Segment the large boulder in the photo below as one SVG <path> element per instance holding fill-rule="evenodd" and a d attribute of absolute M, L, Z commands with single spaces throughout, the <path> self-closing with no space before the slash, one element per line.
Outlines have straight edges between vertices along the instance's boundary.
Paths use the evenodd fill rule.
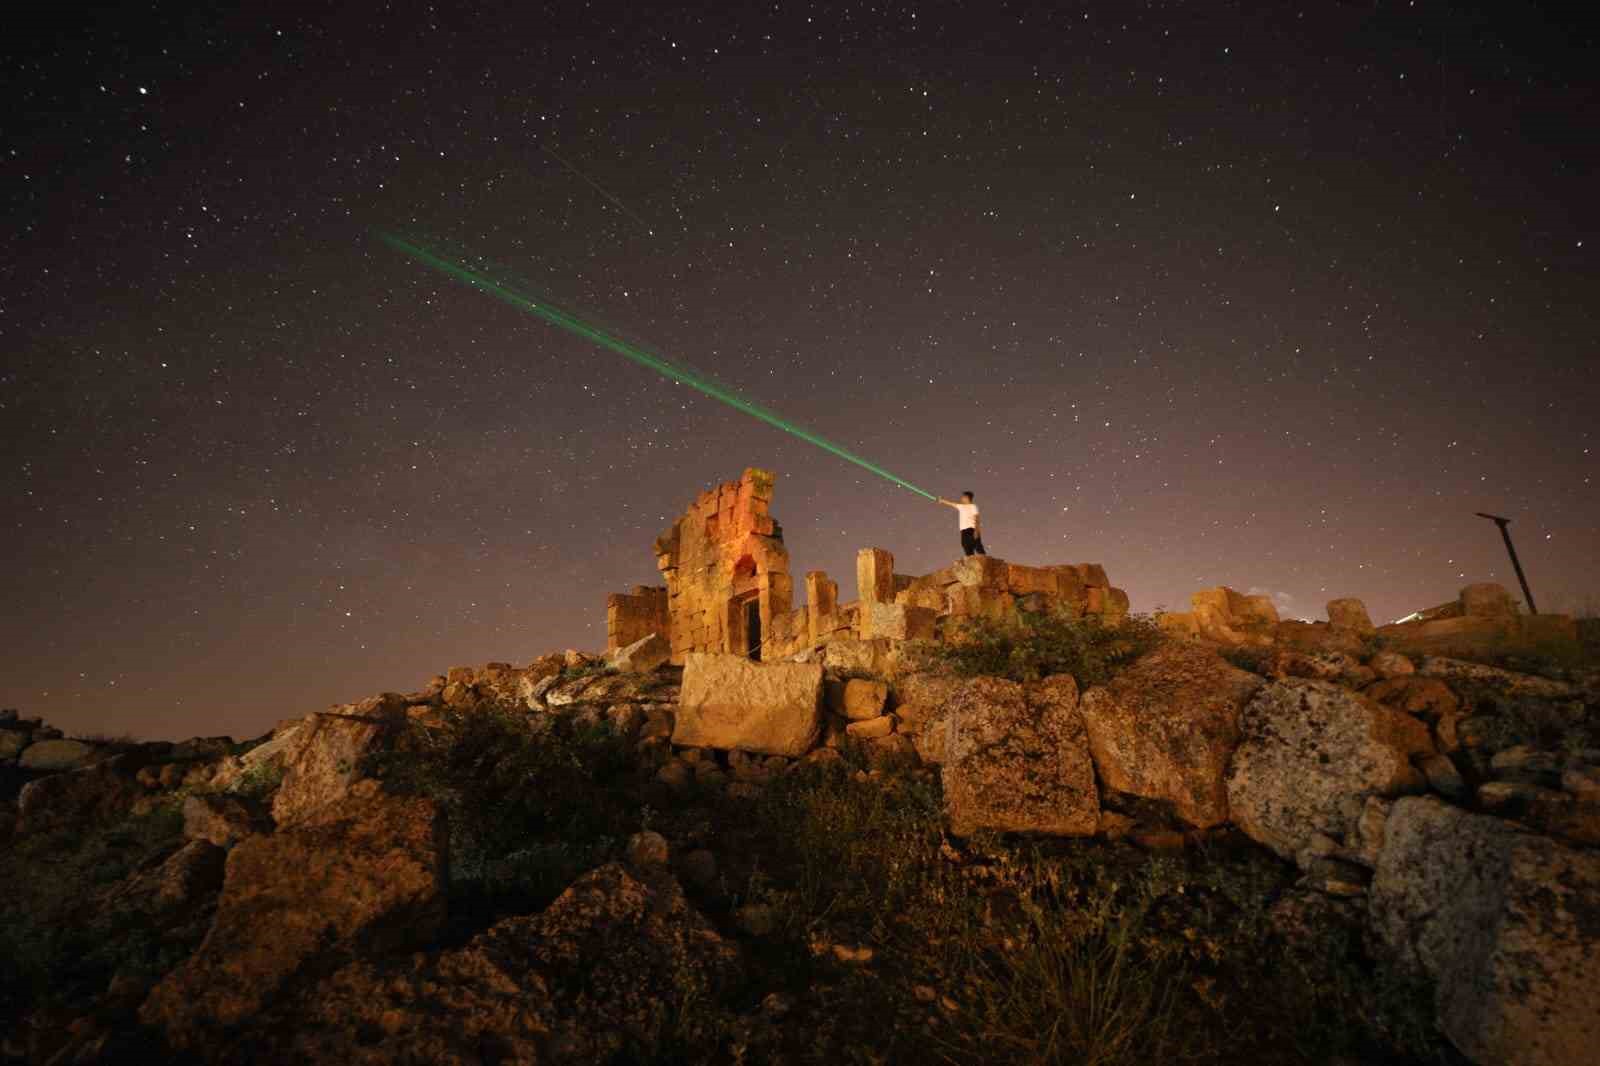
<path fill-rule="evenodd" d="M 158 871 L 155 899 L 158 905 L 174 909 L 188 908 L 216 893 L 222 886 L 225 874 L 225 850 L 207 841 L 197 839 L 189 841 L 164 861 Z"/>
<path fill-rule="evenodd" d="M 24 769 L 38 771 L 54 771 L 75 769 L 86 765 L 93 761 L 98 751 L 96 746 L 78 740 L 62 739 L 49 739 L 32 743 L 21 752 L 18 765 Z"/>
<path fill-rule="evenodd" d="M 336 808 L 326 808 L 273 835 L 246 837 L 228 853 L 223 890 L 211 929 L 197 951 L 156 986 L 140 1009 L 141 1021 L 164 1029 L 173 1046 L 211 1053 L 219 1034 L 247 1021 L 272 1002 L 297 975 L 331 967 L 358 951 L 405 950 L 431 938 L 444 919 L 447 827 L 433 800 L 388 796 L 370 779 L 352 788 Z"/>
<path fill-rule="evenodd" d="M 686 655 L 680 701 L 672 736 L 674 745 L 742 750 L 772 755 L 802 756 L 816 744 L 821 726 L 820 713 L 823 685 L 823 667 L 817 664 L 752 662 L 737 655 L 693 652 Z"/>
<path fill-rule="evenodd" d="M 1287 620 L 1279 623 L 1273 633 L 1274 641 L 1278 646 L 1316 654 L 1338 654 L 1357 656 L 1363 651 L 1365 640 L 1359 632 L 1321 622 L 1307 622 L 1296 620 Z"/>
<path fill-rule="evenodd" d="M 135 779 L 139 760 L 130 754 L 122 754 L 102 762 L 75 770 L 40 777 L 25 784 L 18 795 L 16 829 L 18 833 L 42 831 L 80 820 L 110 820 L 126 815 L 144 792 Z"/>
<path fill-rule="evenodd" d="M 1238 718 L 1243 707 L 1263 685 L 1261 677 L 1233 667 L 1213 651 L 1198 645 L 1171 643 L 1143 657 L 1106 686 L 1086 691 L 1080 703 L 1091 755 L 1105 788 L 1171 803 L 1177 815 L 1193 826 L 1209 827 L 1229 820 L 1225 773 L 1239 738 Z"/>
<path fill-rule="evenodd" d="M 901 658 L 895 643 L 887 638 L 863 639 L 846 638 L 829 641 L 819 649 L 807 654 L 807 658 L 820 662 L 833 675 L 869 675 L 893 678 L 901 668 Z"/>
<path fill-rule="evenodd" d="M 0 728 L 0 761 L 14 759 L 21 754 L 30 742 L 31 734 L 24 731 Z"/>
<path fill-rule="evenodd" d="M 1329 624 L 1332 628 L 1345 630 L 1366 636 L 1374 634 L 1376 630 L 1364 602 L 1358 598 L 1340 598 L 1329 601 L 1326 605 Z"/>
<path fill-rule="evenodd" d="M 922 761 L 935 765 L 943 762 L 945 741 L 947 734 L 947 710 L 953 695 L 965 685 L 965 680 L 952 674 L 933 671 L 922 671 L 908 674 L 896 680 L 893 687 L 895 702 L 894 710 L 898 723 L 899 732 L 910 736 Z"/>
<path fill-rule="evenodd" d="M 953 834 L 965 837 L 980 830 L 1074 836 L 1093 835 L 1099 823 L 1099 801 L 1076 684 L 1069 675 L 1058 675 L 1027 685 L 991 677 L 974 678 L 954 694 L 947 711 L 942 773 L 946 810 Z"/>
<path fill-rule="evenodd" d="M 182 809 L 185 837 L 190 840 L 203 840 L 219 848 L 228 848 L 250 835 L 271 831 L 272 823 L 260 804 L 241 796 L 219 793 L 194 793 L 185 798 Z"/>
<path fill-rule="evenodd" d="M 1191 597 L 1192 612 L 1198 632 L 1203 638 L 1227 644 L 1251 644 L 1270 645 L 1274 640 L 1274 631 L 1280 621 L 1271 597 L 1263 595 L 1242 595 L 1226 585 L 1193 593 Z"/>
<path fill-rule="evenodd" d="M 1556 701 L 1576 699 L 1581 695 L 1577 687 L 1567 683 L 1469 661 L 1440 656 L 1428 656 L 1423 659 L 1418 671 L 1423 677 L 1436 678 L 1448 683 L 1458 694 L 1472 700 L 1512 701 L 1526 699 Z"/>
<path fill-rule="evenodd" d="M 1464 615 L 1500 618 L 1514 618 L 1518 615 L 1517 603 L 1503 586 L 1496 583 L 1477 583 L 1462 588 L 1459 593 L 1459 602 Z"/>
<path fill-rule="evenodd" d="M 1439 679 L 1410 674 L 1381 679 L 1365 687 L 1362 691 L 1366 697 L 1380 704 L 1399 710 L 1428 722 L 1433 728 L 1436 744 L 1442 751 L 1453 751 L 1458 747 L 1457 726 L 1461 717 L 1459 701 L 1453 691 Z"/>
<path fill-rule="evenodd" d="M 667 638 L 658 633 L 652 633 L 637 641 L 607 653 L 607 662 L 612 668 L 625 673 L 648 673 L 671 660 L 671 646 Z"/>
<path fill-rule="evenodd" d="M 504 919 L 462 947 L 424 958 L 388 963 L 354 962 L 325 980 L 309 998 L 304 1024 L 261 1027 L 272 1061 L 336 1062 L 372 1066 L 403 1062 L 464 1066 L 490 1061 L 508 1063 L 653 1061 L 670 1022 L 694 995 L 711 994 L 738 974 L 739 954 L 686 900 L 680 886 L 664 868 L 633 872 L 617 862 L 586 873 L 541 914 Z"/>
<path fill-rule="evenodd" d="M 1307 849 L 1320 840 L 1342 840 L 1358 818 L 1366 796 L 1389 797 L 1425 789 L 1426 779 L 1412 764 L 1412 757 L 1429 755 L 1434 750 L 1425 724 L 1328 681 L 1290 680 L 1267 684 L 1245 708 L 1240 720 L 1242 740 L 1233 757 L 1226 780 L 1229 809 L 1234 822 L 1253 839 L 1286 858 L 1304 862 Z"/>
<path fill-rule="evenodd" d="M 1369 899 L 1371 925 L 1376 938 L 1402 965 L 1433 979 L 1439 1027 L 1456 1046 L 1477 1062 L 1527 1066 L 1562 1066 L 1592 1060 L 1600 1041 L 1600 1012 L 1595 1009 L 1595 989 L 1600 986 L 1600 926 L 1595 909 L 1600 898 L 1600 854 L 1572 849 L 1496 818 L 1469 813 L 1431 798 L 1412 797 L 1397 801 L 1388 819 Z"/>
<path fill-rule="evenodd" d="M 844 716 L 851 721 L 860 721 L 875 718 L 883 714 L 887 698 L 888 686 L 886 682 L 867 679 L 847 679 L 843 685 L 841 702 Z"/>
<path fill-rule="evenodd" d="M 155 919 L 171 933 L 191 922 L 208 922 L 207 905 L 213 902 L 223 883 L 226 855 L 225 850 L 202 840 L 189 840 L 155 865 L 145 864 L 96 899 L 97 904 L 140 912 Z M 194 932 L 196 941 L 206 928 L 201 924 Z"/>
<path fill-rule="evenodd" d="M 402 697 L 385 695 L 342 709 L 349 713 L 319 713 L 309 716 L 297 730 L 294 745 L 279 756 L 285 774 L 273 800 L 272 815 L 278 825 L 288 825 L 340 800 L 364 774 L 364 762 L 370 754 L 387 749 L 405 722 L 406 703 Z"/>

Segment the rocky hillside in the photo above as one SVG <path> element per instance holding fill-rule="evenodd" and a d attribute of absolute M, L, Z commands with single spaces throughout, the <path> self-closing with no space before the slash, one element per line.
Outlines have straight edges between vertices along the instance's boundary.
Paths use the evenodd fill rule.
<path fill-rule="evenodd" d="M 1600 1037 L 1592 996 L 1600 968 L 1600 679 L 1579 669 L 1545 677 L 1454 658 L 1401 655 L 1373 637 L 1307 651 L 1306 642 L 1187 640 L 1147 623 L 1038 618 L 1021 627 L 976 621 L 944 647 L 841 639 L 775 664 L 697 651 L 676 667 L 653 636 L 598 660 L 575 653 L 447 671 L 414 693 L 388 693 L 281 723 L 263 738 L 146 744 L 69 740 L 35 720 L 0 716 L 4 1057 L 27 1062 L 978 1062 L 1578 1063 Z"/>

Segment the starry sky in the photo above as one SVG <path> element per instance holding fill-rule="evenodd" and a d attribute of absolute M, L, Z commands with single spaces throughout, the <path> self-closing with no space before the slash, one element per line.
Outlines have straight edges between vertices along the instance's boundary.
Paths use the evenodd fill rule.
<path fill-rule="evenodd" d="M 0 598 L 0 701 L 77 733 L 253 736 L 276 721 L 383 690 L 409 690 L 448 666 L 604 646 L 604 595 L 658 579 L 650 544 L 698 491 L 756 464 L 779 472 L 775 502 L 796 576 L 826 568 L 852 596 L 855 550 L 882 545 L 908 574 L 946 566 L 958 552 L 953 513 L 399 256 L 373 234 L 389 228 L 468 248 L 562 305 L 710 374 L 938 495 L 976 491 L 990 553 L 1024 563 L 1101 561 L 1139 610 L 1182 609 L 1195 589 L 1222 584 L 1273 595 L 1285 617 L 1320 617 L 1329 597 L 1361 595 L 1380 622 L 1451 598 L 1463 583 L 1514 580 L 1487 511 L 1508 515 L 1541 609 L 1593 610 L 1600 600 L 1600 393 L 1595 42 L 1586 27 L 1524 3 L 752 4 L 132 5 L 6 29 L 0 128 L 0 471 L 6 556 Z"/>

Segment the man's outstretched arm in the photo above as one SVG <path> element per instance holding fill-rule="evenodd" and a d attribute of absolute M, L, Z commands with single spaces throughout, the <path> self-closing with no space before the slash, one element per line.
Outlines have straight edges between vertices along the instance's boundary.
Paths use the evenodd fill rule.
<path fill-rule="evenodd" d="M 954 508 L 959 506 L 954 502 L 941 497 L 936 500 L 940 504 Z"/>

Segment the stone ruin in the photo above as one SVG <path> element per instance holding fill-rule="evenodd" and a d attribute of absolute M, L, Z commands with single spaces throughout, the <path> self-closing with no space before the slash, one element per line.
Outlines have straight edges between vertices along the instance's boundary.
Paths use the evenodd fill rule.
<path fill-rule="evenodd" d="M 655 541 L 655 553 L 665 586 L 642 586 L 607 598 L 607 649 L 611 654 L 658 633 L 668 639 L 671 662 L 681 664 L 691 652 L 732 653 L 752 660 L 777 661 L 842 641 L 942 640 L 952 621 L 980 616 L 1006 622 L 1023 612 L 1057 608 L 1116 621 L 1128 613 L 1127 593 L 1111 586 L 1100 563 L 1023 566 L 990 556 L 971 556 L 925 576 L 896 574 L 892 552 L 882 548 L 861 548 L 856 559 L 856 600 L 840 603 L 838 584 L 820 569 L 805 574 L 805 606 L 793 608 L 793 584 L 782 529 L 770 513 L 775 477 L 770 471 L 750 468 L 739 479 L 701 493 L 682 516 Z"/>
<path fill-rule="evenodd" d="M 1326 603 L 1327 621 L 1281 620 L 1270 596 L 1242 594 L 1226 586 L 1201 590 L 1191 596 L 1191 611 L 1160 613 L 1156 620 L 1170 635 L 1226 646 L 1276 647 L 1311 652 L 1361 653 L 1374 640 L 1391 649 L 1411 654 L 1470 655 L 1511 647 L 1576 646 L 1587 637 L 1579 621 L 1562 614 L 1525 615 L 1504 587 L 1490 582 L 1462 587 L 1456 599 L 1387 625 L 1375 626 L 1362 599 L 1341 597 Z"/>

